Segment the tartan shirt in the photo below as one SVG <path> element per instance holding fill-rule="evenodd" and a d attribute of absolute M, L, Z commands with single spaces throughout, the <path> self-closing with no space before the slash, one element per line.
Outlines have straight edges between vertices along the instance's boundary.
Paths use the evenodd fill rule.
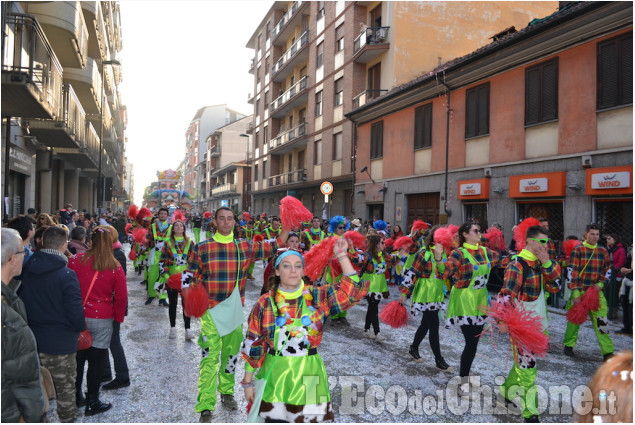
<path fill-rule="evenodd" d="M 468 259 L 465 257 L 461 248 L 458 248 L 453 250 L 446 262 L 437 262 L 437 277 L 440 279 L 447 279 L 451 278 L 456 288 L 466 288 L 470 285 L 474 270 L 473 266 Z M 481 248 L 485 249 L 492 269 L 496 267 L 506 267 L 509 262 L 509 257 L 504 257 L 486 247 L 464 244 L 464 248 L 471 254 L 478 265 L 483 265 L 487 263 Z"/>
<path fill-rule="evenodd" d="M 572 290 L 579 290 L 586 291 L 591 286 L 601 282 L 604 284 L 608 281 L 605 276 L 610 266 L 610 257 L 608 251 L 604 247 L 597 245 L 595 249 L 588 248 L 584 243 L 575 247 L 572 251 L 569 264 L 572 268 L 572 276 L 568 286 Z"/>
<path fill-rule="evenodd" d="M 362 274 L 370 274 L 375 273 L 375 267 L 376 257 L 369 252 L 363 252 L 359 251 L 352 254 L 349 250 L 348 254 L 352 264 L 360 271 L 364 268 Z M 401 259 L 398 254 L 390 254 L 382 251 L 382 258 L 385 263 L 387 268 L 391 267 L 397 264 Z M 385 270 L 379 273 L 384 274 Z"/>
<path fill-rule="evenodd" d="M 236 284 L 238 277 L 241 300 L 244 306 L 245 287 L 247 278 L 247 273 L 252 261 L 269 258 L 275 255 L 278 247 L 285 245 L 279 238 L 272 242 L 265 241 L 257 242 L 246 240 L 237 240 L 227 243 L 223 243 L 210 239 L 191 247 L 188 257 L 188 269 L 183 275 L 184 284 L 192 283 L 205 285 L 209 296 L 208 308 L 212 308 L 230 296 Z M 240 264 L 238 260 L 237 246 L 240 253 Z"/>
<path fill-rule="evenodd" d="M 272 293 L 268 292 L 260 297 L 254 306 L 248 318 L 248 329 L 242 346 L 242 357 L 248 362 L 245 366 L 247 371 L 253 371 L 261 366 L 268 352 L 274 349 L 274 341 L 276 328 L 274 311 L 272 304 Z M 312 320 L 321 322 L 318 326 L 319 336 L 310 343 L 311 348 L 315 348 L 319 345 L 323 330 L 323 325 L 328 316 L 338 314 L 350 308 L 365 296 L 371 282 L 360 279 L 357 275 L 353 276 L 344 276 L 338 290 L 334 285 L 316 286 L 305 286 L 313 297 L 312 305 L 317 309 Z M 298 308 L 303 297 L 301 294 L 299 298 L 286 300 L 289 305 L 289 313 L 293 318 L 298 316 Z"/>
<path fill-rule="evenodd" d="M 435 261 L 434 257 L 434 253 L 431 249 L 427 262 L 425 258 L 427 250 L 425 246 L 416 253 L 411 268 L 402 270 L 402 276 L 410 276 L 410 279 L 404 279 L 398 290 L 403 294 L 409 297 L 411 296 L 415 286 L 416 279 L 421 278 L 427 279 L 431 277 L 433 269 L 433 265 Z M 447 258 L 444 251 L 442 258 Z"/>
<path fill-rule="evenodd" d="M 500 292 L 503 295 L 508 295 L 512 298 L 530 302 L 534 301 L 539 297 L 541 289 L 541 278 L 544 285 L 544 289 L 549 292 L 556 293 L 560 290 L 559 280 L 560 274 L 560 267 L 557 261 L 550 261 L 543 266 L 538 259 L 530 260 L 526 256 L 536 258 L 524 249 L 520 255 L 529 267 L 526 278 L 523 283 L 523 263 L 514 258 L 508 265 L 505 271 L 504 284 Z"/>

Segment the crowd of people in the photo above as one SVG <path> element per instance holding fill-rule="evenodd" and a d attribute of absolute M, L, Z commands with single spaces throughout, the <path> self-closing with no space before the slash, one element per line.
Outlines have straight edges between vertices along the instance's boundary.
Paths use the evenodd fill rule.
<path fill-rule="evenodd" d="M 2 230 L 2 421 L 42 421 L 47 399 L 40 386 L 40 373 L 48 369 L 55 384 L 58 416 L 62 422 L 74 422 L 78 407 L 84 406 L 86 416 L 105 412 L 113 406 L 100 400 L 100 392 L 131 385 L 120 329 L 127 313 L 126 260 L 121 244 L 130 243 L 129 259 L 146 288 L 145 304 L 167 307 L 170 326 L 168 338 L 176 338 L 177 304 L 181 301 L 186 340 L 195 340 L 201 349 L 196 410 L 202 422 L 211 422 L 218 398 L 227 410 L 239 408 L 234 397 L 236 364 L 242 357 L 246 369 L 240 384 L 251 407 L 250 419 L 271 422 L 321 421 L 334 419 L 325 367 L 318 351 L 326 320 L 347 325 L 346 311 L 364 298 L 367 308 L 362 336 L 378 342 L 385 338 L 380 331 L 379 304 L 390 296 L 389 284 L 399 288 L 401 305 L 409 304 L 409 315 L 422 317 L 408 351 L 414 362 L 423 361 L 418 348 L 427 335 L 437 369 L 460 376 L 457 397 L 474 398 L 475 391 L 471 368 L 485 324 L 492 321 L 485 309 L 493 303 L 510 306 L 522 305 L 539 317 L 548 335 L 547 293 L 562 293 L 568 298 L 567 309 L 582 301 L 591 288 L 599 289 L 599 308 L 588 312 L 606 364 L 632 368 L 632 353 L 616 357 L 608 329 L 607 305 L 603 290 L 611 278 L 620 285 L 606 289 L 618 293 L 624 312 L 622 333 L 632 334 L 632 256 L 615 233 L 601 234 L 597 225 L 589 223 L 580 239 L 568 245 L 551 240 L 546 218 L 518 224 L 522 231 L 508 246 L 490 243 L 494 232 L 468 221 L 460 226 L 435 226 L 418 219 L 407 229 L 379 220 L 350 219 L 341 216 L 290 223 L 264 213 L 256 217 L 222 207 L 213 212 L 196 213 L 132 207 L 126 212 L 90 214 L 66 207 L 51 215 L 34 211 L 11 219 Z M 525 399 L 537 376 L 537 354 L 523 346 L 512 346 L 514 363 L 497 396 L 497 403 L 520 414 L 526 422 L 539 422 L 538 401 Z M 457 373 L 442 356 L 439 338 L 439 310 L 445 310 L 446 326 L 459 326 L 465 341 Z M 265 262 L 262 293 L 246 321 L 242 314 L 247 280 L 254 279 L 254 264 L 259 260 Z M 191 317 L 186 314 L 187 291 L 202 287 L 206 293 L 198 338 L 191 329 Z M 568 323 L 563 343 L 565 356 L 573 356 L 580 324 Z M 505 271 L 501 292 L 492 298 L 487 286 L 491 272 Z M 92 340 L 88 348 L 79 349 L 78 341 L 88 329 Z M 302 377 L 317 377 L 316 386 L 308 393 Z M 113 357 L 115 378 L 111 370 L 109 350 Z"/>

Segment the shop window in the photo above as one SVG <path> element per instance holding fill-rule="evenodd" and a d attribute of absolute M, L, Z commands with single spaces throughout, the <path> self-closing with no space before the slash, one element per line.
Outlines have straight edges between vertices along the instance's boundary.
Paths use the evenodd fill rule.
<path fill-rule="evenodd" d="M 595 205 L 595 222 L 600 226 L 601 236 L 603 237 L 608 233 L 617 233 L 622 239 L 622 243 L 627 249 L 633 241 L 633 203 L 631 198 L 626 200 L 596 200 Z"/>
<path fill-rule="evenodd" d="M 487 219 L 487 203 L 464 203 L 464 222 L 471 221 L 479 224 L 483 233 L 489 227 Z"/>
<path fill-rule="evenodd" d="M 564 229 L 563 206 L 562 201 L 548 202 L 533 201 L 529 202 L 518 202 L 518 219 L 521 221 L 529 217 L 541 218 L 546 218 L 549 223 L 550 238 L 554 241 L 557 251 L 559 248 L 560 241 L 564 240 Z"/>

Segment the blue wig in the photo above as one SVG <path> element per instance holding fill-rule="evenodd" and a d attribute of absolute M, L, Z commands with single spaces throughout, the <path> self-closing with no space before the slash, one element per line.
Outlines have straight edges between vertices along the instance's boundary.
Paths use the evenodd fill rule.
<path fill-rule="evenodd" d="M 340 225 L 344 225 L 346 230 L 348 231 L 350 227 L 350 223 L 349 220 L 342 216 L 335 216 L 329 220 L 329 232 L 331 233 L 335 233 L 335 231 Z"/>
<path fill-rule="evenodd" d="M 381 231 L 385 230 L 387 228 L 387 224 L 385 221 L 381 220 L 378 220 L 374 222 L 373 226 L 376 230 Z"/>

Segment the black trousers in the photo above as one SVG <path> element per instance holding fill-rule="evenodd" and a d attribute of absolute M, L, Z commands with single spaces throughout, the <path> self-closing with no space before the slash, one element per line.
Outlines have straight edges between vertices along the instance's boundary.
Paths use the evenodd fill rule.
<path fill-rule="evenodd" d="M 439 319 L 438 310 L 433 311 L 424 311 L 423 314 L 420 325 L 416 331 L 412 345 L 417 349 L 429 331 L 429 340 L 430 346 L 436 359 L 442 358 L 441 357 L 439 338 Z"/>
<path fill-rule="evenodd" d="M 372 326 L 375 334 L 378 334 L 380 330 L 379 325 L 378 308 L 380 301 L 370 297 L 367 297 L 368 305 L 365 323 L 365 329 L 368 330 Z"/>
<path fill-rule="evenodd" d="M 108 349 L 100 349 L 93 347 L 83 350 L 77 351 L 77 367 L 76 390 L 80 393 L 82 388 L 84 369 L 84 365 L 86 361 L 88 362 L 87 379 L 87 393 L 98 397 L 105 359 L 108 355 Z"/>
<path fill-rule="evenodd" d="M 633 325 L 633 304 L 629 302 L 629 298 L 628 295 L 621 295 L 621 302 L 623 310 L 623 321 L 624 329 L 628 331 L 632 331 Z"/>
<path fill-rule="evenodd" d="M 460 372 L 459 376 L 464 377 L 469 376 L 470 370 L 477 351 L 477 347 L 480 338 L 479 334 L 482 332 L 484 325 L 462 325 L 461 330 L 465 339 L 465 346 L 461 356 L 460 368 Z"/>
<path fill-rule="evenodd" d="M 121 323 L 117 322 L 113 320 L 113 332 L 110 344 L 110 352 L 113 358 L 115 373 L 115 377 L 117 380 L 124 381 L 129 380 L 129 372 L 125 353 L 121 343 L 120 332 Z M 102 377 L 112 376 L 111 370 L 110 357 L 106 354 L 104 364 L 104 368 L 102 373 Z"/>
<path fill-rule="evenodd" d="M 167 291 L 169 303 L 169 307 L 168 309 L 170 325 L 171 327 L 175 327 L 176 323 L 176 312 L 178 301 L 179 291 L 168 288 Z M 191 318 L 185 315 L 185 306 L 184 299 L 181 293 L 181 302 L 183 310 L 183 318 L 185 326 L 185 329 L 190 329 Z"/>

